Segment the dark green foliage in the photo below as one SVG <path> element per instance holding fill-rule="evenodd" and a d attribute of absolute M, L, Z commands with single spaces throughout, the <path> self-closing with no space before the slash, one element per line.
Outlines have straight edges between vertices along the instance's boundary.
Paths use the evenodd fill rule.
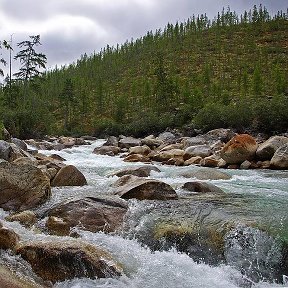
<path fill-rule="evenodd" d="M 219 13 L 213 20 L 209 20 L 206 15 L 193 16 L 183 23 L 168 24 L 163 30 L 150 31 L 144 36 L 138 39 L 129 41 L 115 47 L 107 46 L 99 52 L 89 56 L 83 55 L 77 62 L 46 72 L 43 76 L 28 80 L 26 84 L 21 81 L 13 82 L 10 89 L 7 85 L 0 90 L 0 110 L 6 123 L 17 133 L 22 135 L 41 134 L 51 131 L 55 134 L 91 134 L 100 135 L 115 134 L 145 135 L 188 124 L 206 130 L 221 127 L 231 127 L 241 130 L 245 127 L 266 131 L 268 133 L 287 131 L 288 64 L 287 47 L 288 31 L 287 13 L 279 12 L 276 16 L 269 15 L 267 9 L 261 5 L 239 16 L 228 8 Z M 25 118 L 22 113 L 24 95 L 27 95 L 25 107 Z M 32 116 L 26 111 L 32 111 L 39 116 Z"/>

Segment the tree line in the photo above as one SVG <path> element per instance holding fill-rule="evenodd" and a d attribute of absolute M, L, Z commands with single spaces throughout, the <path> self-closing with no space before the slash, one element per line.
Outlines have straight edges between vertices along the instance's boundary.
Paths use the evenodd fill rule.
<path fill-rule="evenodd" d="M 142 135 L 160 131 L 168 127 L 172 128 L 186 126 L 205 130 L 221 127 L 230 127 L 240 130 L 248 127 L 252 129 L 269 133 L 278 132 L 285 132 L 288 126 L 288 66 L 287 60 L 288 14 L 281 11 L 274 15 L 270 15 L 266 8 L 261 5 L 239 15 L 227 8 L 218 13 L 211 21 L 206 14 L 191 17 L 182 23 L 169 23 L 162 29 L 147 32 L 145 36 L 112 47 L 108 45 L 93 55 L 82 55 L 80 59 L 69 65 L 57 67 L 49 71 L 41 72 L 47 61 L 46 56 L 35 52 L 35 48 L 40 44 L 40 36 L 31 36 L 29 41 L 20 42 L 17 47 L 22 48 L 15 57 L 22 63 L 20 71 L 15 74 L 15 78 L 5 82 L 0 91 L 1 118 L 7 128 L 14 134 L 23 138 L 52 133 L 63 134 L 121 134 Z M 27 53 L 31 47 L 35 54 L 28 61 Z"/>

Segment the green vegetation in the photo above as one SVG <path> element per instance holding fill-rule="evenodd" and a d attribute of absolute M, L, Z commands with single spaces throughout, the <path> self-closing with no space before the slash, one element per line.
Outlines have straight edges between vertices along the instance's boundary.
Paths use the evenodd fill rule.
<path fill-rule="evenodd" d="M 84 55 L 76 63 L 49 71 L 30 80 L 17 79 L 12 81 L 12 85 L 4 84 L 0 92 L 0 114 L 6 127 L 15 136 L 23 137 L 40 136 L 47 133 L 60 134 L 132 134 L 137 136 L 161 131 L 168 127 L 182 127 L 187 124 L 205 131 L 216 127 L 248 128 L 269 133 L 286 131 L 288 126 L 288 13 L 280 12 L 272 17 L 261 5 L 239 16 L 228 8 L 217 15 L 214 20 L 209 20 L 206 15 L 193 16 L 183 23 L 168 24 L 163 30 L 149 31 L 145 36 L 114 47 L 108 46 L 90 56 Z"/>

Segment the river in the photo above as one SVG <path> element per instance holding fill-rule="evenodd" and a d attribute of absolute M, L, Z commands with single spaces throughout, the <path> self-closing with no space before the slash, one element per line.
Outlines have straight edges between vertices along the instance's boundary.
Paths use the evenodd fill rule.
<path fill-rule="evenodd" d="M 288 242 L 288 218 L 287 214 L 288 200 L 288 171 L 256 170 L 222 170 L 233 177 L 228 180 L 211 180 L 207 181 L 223 189 L 229 197 L 225 201 L 228 213 L 236 217 L 252 217 L 261 223 L 264 218 L 265 225 L 269 224 L 269 230 L 276 241 L 259 230 L 248 227 L 236 227 L 242 229 L 241 233 L 253 238 L 253 247 L 248 251 L 239 250 L 238 244 L 233 237 L 228 235 L 226 239 L 225 253 L 227 262 L 209 263 L 194 258 L 169 245 L 164 249 L 155 249 L 155 245 L 144 239 L 149 233 L 149 225 L 156 219 L 163 217 L 163 210 L 166 209 L 166 214 L 180 213 L 182 218 L 189 218 L 191 198 L 181 187 L 188 180 L 183 176 L 183 172 L 200 168 L 194 166 L 184 167 L 166 166 L 159 164 L 155 164 L 162 172 L 152 172 L 151 178 L 161 180 L 171 185 L 180 197 L 179 204 L 174 206 L 169 204 L 157 201 L 145 201 L 129 200 L 129 210 L 125 222 L 125 228 L 122 233 L 114 234 L 94 233 L 86 231 L 77 231 L 85 241 L 102 246 L 112 254 L 114 258 L 122 264 L 125 274 L 118 279 L 75 279 L 55 284 L 57 288 L 103 287 L 124 288 L 155 288 L 230 287 L 288 287 L 287 278 L 283 274 L 284 284 L 276 284 L 264 278 L 258 277 L 256 281 L 240 272 L 249 257 L 257 260 L 265 258 L 268 262 L 276 261 L 282 248 L 276 244 L 278 238 Z M 105 140 L 97 140 L 90 145 L 75 147 L 58 151 L 38 151 L 47 155 L 56 153 L 66 159 L 65 163 L 74 165 L 85 175 L 89 186 L 75 187 L 52 188 L 52 198 L 46 203 L 37 209 L 38 213 L 45 211 L 59 202 L 77 199 L 89 196 L 111 196 L 113 191 L 110 185 L 119 178 L 110 175 L 114 172 L 132 166 L 139 166 L 139 163 L 126 163 L 119 157 L 103 156 L 92 154 L 94 148 L 103 144 Z M 57 237 L 34 232 L 26 229 L 16 222 L 7 222 L 3 220 L 6 226 L 11 227 L 25 239 L 40 239 Z M 6 252 L 2 252 L 0 261 L 21 267 L 28 276 L 31 272 L 19 257 L 13 256 Z M 218 208 L 216 201 L 212 200 L 211 205 L 218 211 L 222 211 L 222 206 Z M 0 218 L 2 219 L 8 214 L 1 209 Z M 269 266 L 263 274 L 269 276 Z M 201 205 L 202 200 L 195 198 Z M 147 235 L 142 239 L 143 234 Z"/>

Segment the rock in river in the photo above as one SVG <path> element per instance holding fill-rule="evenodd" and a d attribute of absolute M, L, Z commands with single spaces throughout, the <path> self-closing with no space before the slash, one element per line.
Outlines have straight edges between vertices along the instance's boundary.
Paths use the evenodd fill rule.
<path fill-rule="evenodd" d="M 49 199 L 51 193 L 50 186 L 50 181 L 48 177 L 39 169 L 31 165 L 20 165 L 22 166 L 6 162 L 2 162 L 4 163 L 0 163 L 0 207 L 6 210 L 18 210 L 22 211 L 28 209 L 34 208 Z"/>
<path fill-rule="evenodd" d="M 119 276 L 122 274 L 122 270 L 119 264 L 115 262 L 110 254 L 103 249 L 87 243 L 83 241 L 67 240 L 55 240 L 53 241 L 38 241 L 23 243 L 17 247 L 17 253 L 21 254 L 22 257 L 31 264 L 33 271 L 44 280 L 48 280 L 54 283 L 58 281 L 63 281 L 69 279 L 84 277 L 95 279 L 96 278 L 107 278 Z"/>
<path fill-rule="evenodd" d="M 120 199 L 106 199 L 91 197 L 82 199 L 60 204 L 47 213 L 49 217 L 46 226 L 51 233 L 58 235 L 69 235 L 71 227 L 76 227 L 93 232 L 103 231 L 104 232 L 112 232 L 122 226 L 123 219 L 128 207 L 125 201 Z"/>

